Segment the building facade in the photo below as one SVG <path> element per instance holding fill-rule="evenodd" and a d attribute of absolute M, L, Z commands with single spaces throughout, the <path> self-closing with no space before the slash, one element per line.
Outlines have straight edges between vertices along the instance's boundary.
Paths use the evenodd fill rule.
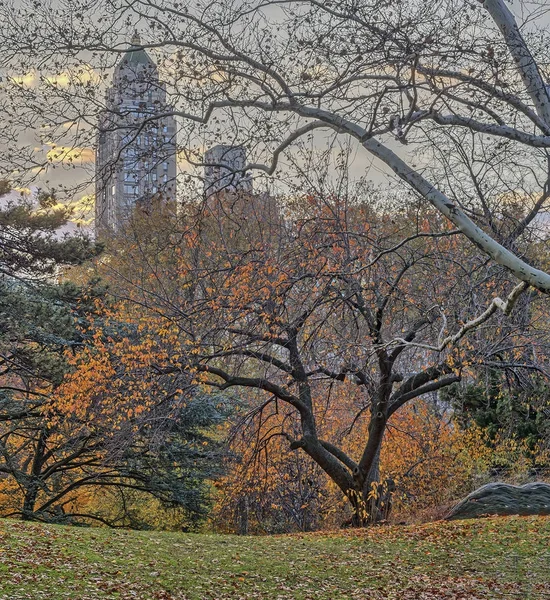
<path fill-rule="evenodd" d="M 141 45 L 140 39 L 137 33 L 132 39 L 131 45 L 116 66 L 111 87 L 107 90 L 105 109 L 100 116 L 98 141 L 96 157 L 96 192 L 95 223 L 98 236 L 105 231 L 116 232 L 127 222 L 137 207 L 146 207 L 155 201 L 175 200 L 177 167 L 176 146 L 176 122 L 167 103 L 166 86 L 160 81 L 157 67 Z"/>
<path fill-rule="evenodd" d="M 246 164 L 246 151 L 243 146 L 217 145 L 208 150 L 204 156 L 204 193 L 207 198 L 222 192 L 234 193 L 235 192 L 252 193 L 252 180 L 249 174 L 244 171 Z"/>

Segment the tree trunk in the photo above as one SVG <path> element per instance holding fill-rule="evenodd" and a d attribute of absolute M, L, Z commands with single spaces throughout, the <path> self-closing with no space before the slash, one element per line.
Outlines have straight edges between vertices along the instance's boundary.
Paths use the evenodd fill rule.
<path fill-rule="evenodd" d="M 36 502 L 38 491 L 38 483 L 33 479 L 30 483 L 25 493 L 24 498 L 22 509 L 22 520 L 32 520 L 34 516 L 34 510 Z"/>
<path fill-rule="evenodd" d="M 379 446 L 369 473 L 365 480 L 361 489 L 353 490 L 352 494 L 348 496 L 354 512 L 352 519 L 350 524 L 355 527 L 363 527 L 378 523 L 387 520 L 391 511 L 393 494 L 395 490 L 395 485 L 392 479 L 388 478 L 382 482 L 380 480 L 380 456 L 381 446 Z"/>
<path fill-rule="evenodd" d="M 249 529 L 249 507 L 248 496 L 244 496 L 238 501 L 237 509 L 238 529 L 239 535 L 248 535 Z"/>
<path fill-rule="evenodd" d="M 22 520 L 31 520 L 34 518 L 35 508 L 38 492 L 41 485 L 40 477 L 42 470 L 43 460 L 46 447 L 46 442 L 48 434 L 46 429 L 42 429 L 37 442 L 33 461 L 29 478 L 29 482 L 26 487 L 22 509 Z"/>

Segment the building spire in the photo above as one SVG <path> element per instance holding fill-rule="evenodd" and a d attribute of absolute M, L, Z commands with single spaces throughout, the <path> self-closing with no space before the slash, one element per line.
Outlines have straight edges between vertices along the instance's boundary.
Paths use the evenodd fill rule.
<path fill-rule="evenodd" d="M 131 39 L 131 45 L 134 46 L 141 46 L 141 39 L 139 33 L 135 30 Z"/>

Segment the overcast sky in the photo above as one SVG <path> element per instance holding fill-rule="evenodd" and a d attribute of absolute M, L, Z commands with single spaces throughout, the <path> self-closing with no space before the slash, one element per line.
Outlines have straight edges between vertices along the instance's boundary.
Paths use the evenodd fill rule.
<path fill-rule="evenodd" d="M 62 185 L 70 186 L 91 181 L 94 168 L 94 152 L 91 145 L 78 150 L 79 154 L 72 164 L 75 168 L 65 168 L 66 157 L 74 150 L 67 148 L 65 153 L 61 151 L 53 161 L 52 168 L 47 176 L 33 183 L 34 189 L 38 186 L 47 187 Z M 387 169 L 372 159 L 368 152 L 358 144 L 352 143 L 350 147 L 348 168 L 351 180 L 362 178 L 370 179 L 376 183 L 386 179 L 388 174 Z M 540 24 L 550 25 L 550 8 L 546 1 L 521 3 L 516 1 L 513 6 L 518 17 L 527 19 L 535 13 L 538 17 Z M 313 147 L 319 150 L 328 150 L 334 137 L 332 134 L 320 133 L 315 135 Z M 339 138 L 332 146 L 334 156 L 347 146 L 346 138 Z M 72 200 L 76 202 L 93 193 L 93 186 L 89 185 L 86 189 L 80 190 Z M 42 146 L 42 151 L 45 155 L 53 150 L 47 144 Z M 393 148 L 401 152 L 406 152 L 396 143 Z M 29 131 L 28 136 L 34 136 L 33 132 Z M 181 166 L 185 169 L 185 164 L 182 160 Z M 131 37 L 132 31 L 128 31 L 128 36 Z M 154 52 L 150 52 L 153 57 Z M 34 139 L 32 143 L 37 143 Z"/>

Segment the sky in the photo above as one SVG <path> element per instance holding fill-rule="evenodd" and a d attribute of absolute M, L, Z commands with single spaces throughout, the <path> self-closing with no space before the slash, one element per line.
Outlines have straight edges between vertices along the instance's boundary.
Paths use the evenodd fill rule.
<path fill-rule="evenodd" d="M 62 186 L 72 187 L 76 185 L 83 186 L 70 200 L 75 206 L 75 219 L 84 220 L 83 225 L 89 226 L 90 210 L 89 196 L 93 194 L 93 185 L 84 186 L 92 181 L 94 169 L 94 150 L 92 145 L 77 148 L 60 146 L 52 147 L 52 143 L 37 144 L 34 148 L 51 160 L 51 169 L 47 176 L 39 176 L 30 186 L 28 193 L 32 196 L 40 186 L 44 188 Z M 347 167 L 351 182 L 364 178 L 377 184 L 387 179 L 389 170 L 372 158 L 359 144 L 353 143 L 349 145 L 342 137 L 334 145 L 332 136 L 320 132 L 313 137 L 311 149 L 329 154 L 332 159 L 329 163 L 329 169 L 336 178 L 335 156 L 343 150 L 347 153 Z M 513 5 L 517 15 L 525 15 L 534 11 L 539 15 L 541 24 L 550 25 L 550 9 L 545 2 L 526 2 L 522 4 L 516 0 Z M 69 76 L 63 72 L 55 76 L 56 84 L 62 89 L 68 82 Z M 84 72 L 83 77 L 91 82 L 97 82 L 97 75 L 91 68 L 88 72 Z M 28 73 L 22 83 L 29 87 L 33 86 L 33 75 Z M 391 144 L 395 151 L 408 152 L 397 143 Z M 184 171 L 189 168 L 182 159 L 179 164 Z M 34 132 L 28 131 L 26 136 L 34 136 Z M 26 192 L 20 189 L 17 193 Z"/>

